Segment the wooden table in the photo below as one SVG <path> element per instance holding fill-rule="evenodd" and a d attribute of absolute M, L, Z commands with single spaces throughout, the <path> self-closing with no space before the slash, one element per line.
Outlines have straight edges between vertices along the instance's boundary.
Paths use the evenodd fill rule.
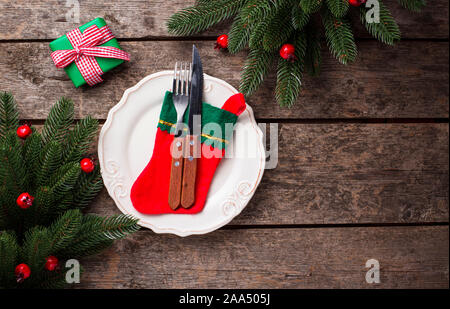
<path fill-rule="evenodd" d="M 274 99 L 274 74 L 270 75 L 257 93 L 248 100 L 259 122 L 279 123 L 279 162 L 277 168 L 266 171 L 257 193 L 242 214 L 225 227 L 207 235 L 183 238 L 170 235 L 159 235 L 144 229 L 101 254 L 84 260 L 85 272 L 80 286 L 84 288 L 449 288 L 448 171 L 449 149 L 449 47 L 448 0 L 432 1 L 421 14 L 410 14 L 394 1 L 385 0 L 402 29 L 403 40 L 394 47 L 387 47 L 370 38 L 356 21 L 359 55 L 357 62 L 347 66 L 339 65 L 324 48 L 323 72 L 319 78 L 305 78 L 303 94 L 292 109 L 279 108 Z M 237 87 L 245 52 L 233 56 L 213 50 L 215 37 L 230 27 L 225 24 L 196 37 L 178 38 L 167 33 L 164 23 L 173 12 L 195 2 L 191 0 L 162 1 L 132 0 L 124 1 L 80 0 L 80 24 L 99 16 L 103 16 L 123 46 L 132 56 L 132 61 L 105 75 L 105 83 L 93 88 L 75 89 L 62 70 L 54 68 L 47 43 L 79 25 L 66 19 L 66 0 L 0 0 L 0 89 L 14 92 L 23 118 L 40 125 L 46 117 L 52 104 L 62 95 L 74 99 L 77 118 L 90 114 L 104 121 L 110 108 L 119 101 L 124 91 L 149 74 L 172 67 L 174 59 L 188 59 L 192 42 L 197 44 L 204 61 L 205 72 L 227 81 Z M 101 214 L 114 214 L 119 212 L 104 190 L 89 211 Z M 366 284 L 366 261 L 373 258 L 380 262 L 381 284 Z"/>

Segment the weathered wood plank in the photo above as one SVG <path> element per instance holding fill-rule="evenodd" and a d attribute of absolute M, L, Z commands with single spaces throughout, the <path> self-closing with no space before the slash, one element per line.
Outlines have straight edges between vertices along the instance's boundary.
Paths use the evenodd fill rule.
<path fill-rule="evenodd" d="M 118 242 L 104 254 L 84 260 L 85 271 L 78 287 L 89 288 L 448 288 L 449 281 L 448 268 L 449 242 L 447 226 L 432 227 L 328 228 L 300 229 L 268 229 L 220 230 L 209 234 L 196 237 L 181 238 L 171 235 L 158 235 L 148 231 L 141 231 L 129 239 Z M 368 259 L 377 259 L 380 264 L 380 284 L 368 284 L 365 280 L 365 275 L 368 269 L 364 265 Z"/>
<path fill-rule="evenodd" d="M 167 19 L 175 12 L 193 4 L 195 0 L 177 0 L 169 1 L 155 0 L 149 1 L 145 0 L 123 1 L 92 0 L 74 1 L 79 3 L 80 18 L 78 22 L 69 16 L 74 4 L 66 6 L 67 0 L 52 0 L 42 1 L 38 0 L 18 1 L 0 0 L 0 7 L 1 17 L 0 22 L 0 40 L 21 39 L 51 39 L 59 37 L 68 31 L 99 16 L 104 17 L 118 38 L 148 38 L 164 36 L 169 36 L 166 26 Z M 448 2 L 444 0 L 438 0 L 428 4 L 422 13 L 412 13 L 403 8 L 395 1 L 386 1 L 401 29 L 404 38 L 448 38 L 449 33 L 448 14 Z M 352 8 L 351 16 L 356 28 L 354 33 L 358 37 L 370 37 L 359 21 L 359 9 Z M 229 30 L 230 24 L 226 22 L 202 34 L 208 36 L 215 36 Z"/>
<path fill-rule="evenodd" d="M 356 124 L 334 125 L 282 124 L 279 128 L 279 164 L 275 169 L 266 171 L 261 184 L 252 200 L 243 212 L 232 221 L 231 225 L 325 224 L 440 222 L 448 222 L 448 187 L 449 183 L 448 158 L 448 124 Z M 104 189 L 89 211 L 105 215 L 120 213 Z"/>
<path fill-rule="evenodd" d="M 375 42 L 359 42 L 360 56 L 356 63 L 348 66 L 341 65 L 324 50 L 323 72 L 319 78 L 304 77 L 304 89 L 296 105 L 290 109 L 277 107 L 273 94 L 276 77 L 274 73 L 269 76 L 258 92 L 249 99 L 257 118 L 303 118 L 423 118 L 448 117 L 449 98 L 449 71 L 448 67 L 449 47 L 446 42 L 402 42 L 392 49 Z M 44 119 L 54 101 L 61 96 L 72 97 L 76 103 L 76 115 L 80 117 L 90 113 L 99 119 L 106 118 L 109 109 L 119 101 L 123 94 L 124 90 L 134 85 L 145 76 L 158 71 L 172 68 L 173 61 L 187 59 L 192 42 L 187 41 L 179 42 L 161 41 L 157 42 L 123 42 L 123 47 L 131 53 L 132 61 L 106 74 L 104 83 L 92 88 L 86 87 L 75 89 L 63 70 L 55 68 L 51 60 L 48 43 L 0 43 L 0 86 L 2 90 L 8 90 L 14 93 L 21 108 L 23 117 L 30 119 Z M 224 79 L 235 87 L 239 86 L 240 72 L 246 52 L 234 56 L 214 50 L 211 42 L 195 42 L 198 46 L 204 62 L 205 73 Z"/>

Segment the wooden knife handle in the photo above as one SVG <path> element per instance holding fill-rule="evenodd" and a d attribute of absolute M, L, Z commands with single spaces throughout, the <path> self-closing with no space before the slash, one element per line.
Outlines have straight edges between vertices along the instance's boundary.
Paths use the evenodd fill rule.
<path fill-rule="evenodd" d="M 181 202 L 182 207 L 187 208 L 191 207 L 195 202 L 196 175 L 197 173 L 197 161 L 200 156 L 200 138 L 197 136 L 187 135 L 184 144 L 185 150 L 184 154 L 183 175 L 182 187 Z"/>
<path fill-rule="evenodd" d="M 168 203 L 172 210 L 176 209 L 180 206 L 181 200 L 182 181 L 183 169 L 183 157 L 184 137 L 178 137 L 174 139 L 172 144 L 171 155 L 172 153 L 171 172 L 170 177 L 169 190 Z"/>

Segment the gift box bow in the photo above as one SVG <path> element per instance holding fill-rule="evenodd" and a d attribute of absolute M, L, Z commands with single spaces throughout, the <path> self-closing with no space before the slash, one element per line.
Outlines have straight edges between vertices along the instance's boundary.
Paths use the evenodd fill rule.
<path fill-rule="evenodd" d="M 129 54 L 126 52 L 118 48 L 110 46 L 99 46 L 114 38 L 114 36 L 108 26 L 104 26 L 99 28 L 95 24 L 86 29 L 82 34 L 78 28 L 67 33 L 67 37 L 74 48 L 69 50 L 57 50 L 51 53 L 51 56 L 57 68 L 64 68 L 74 61 L 83 77 L 90 86 L 94 85 L 103 81 L 101 77 L 100 77 L 103 73 L 95 57 L 110 58 L 120 59 L 129 61 Z"/>

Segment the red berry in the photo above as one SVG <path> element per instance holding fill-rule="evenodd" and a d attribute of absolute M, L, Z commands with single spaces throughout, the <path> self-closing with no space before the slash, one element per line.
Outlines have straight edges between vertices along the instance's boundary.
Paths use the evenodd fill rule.
<path fill-rule="evenodd" d="M 358 7 L 366 2 L 368 0 L 348 0 L 349 4 L 355 7 Z"/>
<path fill-rule="evenodd" d="M 33 132 L 28 124 L 24 124 L 24 125 L 18 127 L 17 131 L 16 131 L 19 138 L 24 139 L 25 139 Z"/>
<path fill-rule="evenodd" d="M 224 34 L 219 36 L 216 41 L 215 49 L 226 49 L 228 46 L 228 35 Z"/>
<path fill-rule="evenodd" d="M 291 44 L 284 44 L 281 48 L 279 53 L 282 58 L 287 60 L 291 62 L 293 62 L 298 59 L 297 58 L 295 55 L 295 47 Z"/>
<path fill-rule="evenodd" d="M 46 261 L 45 268 L 50 271 L 54 271 L 57 268 L 59 261 L 55 256 L 50 256 L 46 258 Z"/>
<path fill-rule="evenodd" d="M 92 160 L 88 158 L 85 158 L 81 160 L 80 165 L 82 170 L 86 173 L 90 173 L 94 170 L 95 166 L 93 161 Z"/>
<path fill-rule="evenodd" d="M 16 201 L 17 204 L 20 208 L 25 209 L 29 208 L 33 203 L 34 197 L 29 194 L 30 193 L 25 192 L 25 193 L 20 194 Z"/>
<path fill-rule="evenodd" d="M 16 266 L 15 271 L 16 278 L 18 283 L 20 283 L 22 282 L 30 276 L 31 272 L 31 271 L 28 265 L 23 263 Z"/>

